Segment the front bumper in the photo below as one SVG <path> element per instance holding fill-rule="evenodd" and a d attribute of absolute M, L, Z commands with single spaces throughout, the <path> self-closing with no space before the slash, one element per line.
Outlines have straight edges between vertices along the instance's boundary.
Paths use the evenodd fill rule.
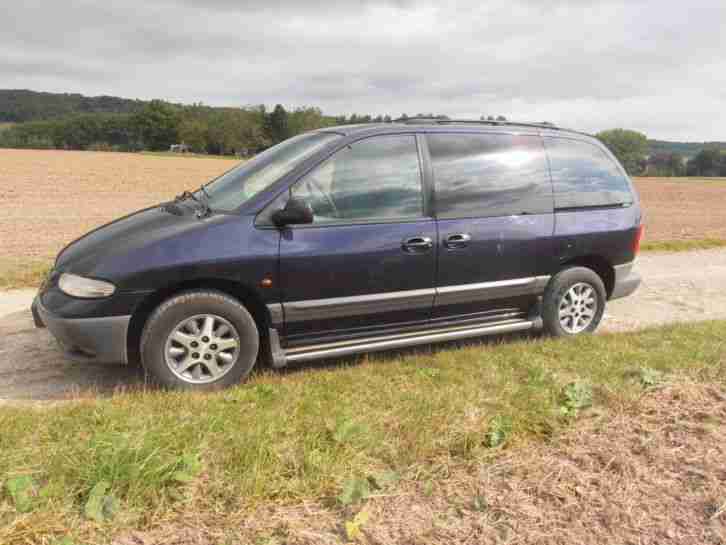
<path fill-rule="evenodd" d="M 621 298 L 628 296 L 635 292 L 642 282 L 642 277 L 637 271 L 633 270 L 634 263 L 632 262 L 626 264 L 615 266 L 615 280 L 613 290 L 609 300 Z"/>
<path fill-rule="evenodd" d="M 31 307 L 36 327 L 46 327 L 57 340 L 68 356 L 75 361 L 99 363 L 127 363 L 127 334 L 131 316 L 120 316 L 89 318 L 61 318 L 48 311 L 42 304 L 40 297 L 36 297 Z"/>

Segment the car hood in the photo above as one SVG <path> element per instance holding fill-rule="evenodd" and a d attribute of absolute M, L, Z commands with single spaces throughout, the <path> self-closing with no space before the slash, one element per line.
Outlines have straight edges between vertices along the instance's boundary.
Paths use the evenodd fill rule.
<path fill-rule="evenodd" d="M 196 277 L 201 270 L 213 275 L 227 264 L 234 275 L 238 274 L 241 261 L 250 253 L 250 236 L 258 231 L 254 228 L 255 216 L 226 213 L 214 213 L 201 217 L 197 217 L 194 206 L 184 204 L 176 207 L 176 214 L 168 212 L 168 207 L 153 207 L 129 215 L 92 231 L 67 246 L 58 256 L 55 267 L 56 272 L 64 272 L 111 281 L 122 291 L 147 291 L 175 282 Z M 264 241 L 265 249 L 276 238 Z M 260 249 L 255 247 L 251 253 L 259 253 Z"/>
<path fill-rule="evenodd" d="M 58 254 L 55 265 L 55 269 L 82 274 L 88 273 L 94 264 L 111 255 L 125 253 L 191 229 L 197 228 L 203 224 L 195 215 L 192 209 L 178 206 L 177 213 L 171 213 L 160 206 L 155 206 L 131 214 L 94 229 L 68 245 Z"/>

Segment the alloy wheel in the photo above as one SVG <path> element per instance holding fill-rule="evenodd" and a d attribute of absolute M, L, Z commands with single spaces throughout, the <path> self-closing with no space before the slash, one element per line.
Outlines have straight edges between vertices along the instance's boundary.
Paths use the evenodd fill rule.
<path fill-rule="evenodd" d="M 240 337 L 234 326 L 226 319 L 214 314 L 199 314 L 183 320 L 170 333 L 165 344 L 164 354 L 166 363 L 170 370 L 183 381 L 194 384 L 203 384 L 218 380 L 232 369 L 239 355 Z"/>
<path fill-rule="evenodd" d="M 585 330 L 593 322 L 598 310 L 598 297 L 594 288 L 589 284 L 583 282 L 579 282 L 570 287 L 560 300 L 559 309 L 559 316 L 560 324 L 567 333 L 576 334 Z"/>

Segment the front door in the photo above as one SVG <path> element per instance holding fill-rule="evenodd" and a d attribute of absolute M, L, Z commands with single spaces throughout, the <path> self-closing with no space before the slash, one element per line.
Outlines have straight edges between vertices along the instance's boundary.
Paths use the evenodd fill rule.
<path fill-rule="evenodd" d="M 552 247 L 554 221 L 552 188 L 541 138 L 536 135 L 515 135 L 496 133 L 446 134 L 440 133 L 427 136 L 434 178 L 435 202 L 439 236 L 437 292 L 433 316 L 434 320 L 467 319 L 478 320 L 512 318 L 526 312 L 544 288 L 554 255 Z"/>
<path fill-rule="evenodd" d="M 296 183 L 291 189 L 292 196 L 307 201 L 314 210 L 314 224 L 292 226 L 282 231 L 280 243 L 280 277 L 286 341 L 290 346 L 338 335 L 371 335 L 391 327 L 418 324 L 429 321 L 434 299 L 434 273 L 437 238 L 435 222 L 425 214 L 423 185 L 416 136 L 408 134 L 370 137 L 343 148 Z"/>

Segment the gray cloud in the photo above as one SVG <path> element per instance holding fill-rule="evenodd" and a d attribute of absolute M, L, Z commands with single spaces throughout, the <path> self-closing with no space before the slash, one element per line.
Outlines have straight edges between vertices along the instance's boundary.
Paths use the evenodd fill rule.
<path fill-rule="evenodd" d="M 81 82 L 97 83 L 106 80 L 111 74 L 104 71 L 102 67 L 86 67 L 79 65 L 67 63 L 62 59 L 54 59 L 10 58 L 0 58 L 0 74 L 7 78 L 18 79 L 32 77 L 39 73 L 52 77 L 69 78 Z"/>
<path fill-rule="evenodd" d="M 171 0 L 101 3 L 79 0 L 55 3 L 30 0 L 6 8 L 0 22 L 2 87 L 117 95 L 225 105 L 266 104 L 317 105 L 328 113 L 399 113 L 439 112 L 457 116 L 500 114 L 519 119 L 546 120 L 591 131 L 617 126 L 638 128 L 657 138 L 726 139 L 726 65 L 724 29 L 726 6 L 721 0 L 695 0 L 687 5 L 667 0 L 497 0 L 486 2 L 345 1 L 269 0 L 265 2 L 230 0 Z"/>

